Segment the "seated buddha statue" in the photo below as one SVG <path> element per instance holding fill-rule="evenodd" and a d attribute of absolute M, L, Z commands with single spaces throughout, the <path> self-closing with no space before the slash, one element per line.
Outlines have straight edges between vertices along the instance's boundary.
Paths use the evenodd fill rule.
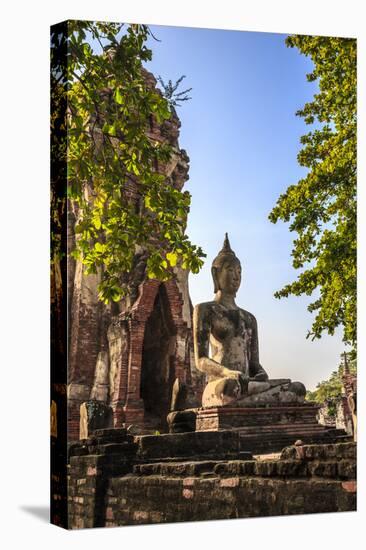
<path fill-rule="evenodd" d="M 292 382 L 288 379 L 269 379 L 268 375 L 259 362 L 258 331 L 256 319 L 254 315 L 236 305 L 235 298 L 241 283 L 242 273 L 240 262 L 231 248 L 227 234 L 222 249 L 212 263 L 212 272 L 215 296 L 213 301 L 199 304 L 194 308 L 193 321 L 195 360 L 196 368 L 207 375 L 207 382 L 202 398 L 202 407 L 233 406 L 244 407 L 258 404 L 303 403 L 306 391 L 302 382 Z"/>

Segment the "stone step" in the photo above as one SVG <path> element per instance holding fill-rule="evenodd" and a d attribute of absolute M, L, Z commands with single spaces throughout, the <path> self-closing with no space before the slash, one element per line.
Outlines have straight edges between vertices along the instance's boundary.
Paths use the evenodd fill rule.
<path fill-rule="evenodd" d="M 138 463 L 144 462 L 190 460 L 219 460 L 239 458 L 240 452 L 250 452 L 254 454 L 262 454 L 280 452 L 285 447 L 293 444 L 299 439 L 306 443 L 333 443 L 344 439 L 345 433 L 334 433 L 334 430 L 328 430 L 320 425 L 307 426 L 303 424 L 298 427 L 287 425 L 287 429 L 280 429 L 271 430 L 269 425 L 264 427 L 264 431 L 254 430 L 248 432 L 246 428 L 241 427 L 229 430 L 220 430 L 188 432 L 178 434 L 162 434 L 158 436 L 150 435 L 136 436 L 134 441 L 138 444 L 137 459 Z"/>
<path fill-rule="evenodd" d="M 327 432 L 322 430 L 314 429 L 307 430 L 305 429 L 301 429 L 299 430 L 291 430 L 275 431 L 271 431 L 252 433 L 244 432 L 240 431 L 241 436 L 252 437 L 272 436 L 275 437 L 287 436 L 301 434 L 316 434 L 318 435 L 327 434 Z"/>
<path fill-rule="evenodd" d="M 249 451 L 255 454 L 259 454 L 267 452 L 280 452 L 286 447 L 294 444 L 297 439 L 301 439 L 306 444 L 318 444 L 342 442 L 347 442 L 351 439 L 348 435 L 343 436 L 333 437 L 325 432 L 321 434 L 298 433 L 296 436 L 287 434 L 281 436 L 269 435 L 263 436 L 261 435 L 257 437 L 253 436 L 244 436 L 240 441 L 240 446 L 242 451 Z"/>
<path fill-rule="evenodd" d="M 292 430 L 288 430 L 278 431 L 269 431 L 271 430 L 260 432 L 252 432 L 240 431 L 240 437 L 256 438 L 261 437 L 270 437 L 277 438 L 282 436 L 286 437 L 291 436 L 299 438 L 298 436 L 302 434 L 307 435 L 320 435 L 320 436 L 324 435 L 328 437 L 338 437 L 331 434 L 324 430 L 314 429 L 308 429 Z"/>
<path fill-rule="evenodd" d="M 293 425 L 268 426 L 246 427 L 236 428 L 241 433 L 255 434 L 264 433 L 296 433 L 300 431 L 309 431 L 324 432 L 328 432 L 327 428 L 324 427 L 317 424 L 310 425 L 306 424 L 300 424 L 295 426 Z"/>

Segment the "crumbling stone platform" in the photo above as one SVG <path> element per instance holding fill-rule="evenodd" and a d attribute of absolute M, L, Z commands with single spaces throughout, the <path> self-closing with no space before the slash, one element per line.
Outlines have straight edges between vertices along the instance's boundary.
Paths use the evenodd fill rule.
<path fill-rule="evenodd" d="M 224 430 L 222 431 L 198 432 L 192 432 L 173 434 L 164 434 L 156 436 L 151 435 L 137 436 L 136 441 L 138 445 L 138 450 L 136 456 L 136 460 L 141 461 L 175 461 L 190 460 L 196 461 L 200 460 L 247 459 L 252 457 L 252 452 L 241 450 L 241 440 L 239 431 Z"/>
<path fill-rule="evenodd" d="M 322 445 L 296 445 L 284 449 L 279 459 L 257 460 L 241 451 L 240 432 L 215 432 L 132 437 L 126 430 L 97 430 L 92 437 L 70 448 L 68 499 L 68 527 L 72 529 L 87 527 L 110 526 L 264 516 L 306 513 L 348 511 L 356 510 L 356 446 L 353 442 Z M 186 435 L 185 441 L 207 459 L 192 458 L 192 449 L 182 448 L 183 440 Z M 171 456 L 173 449 L 182 456 Z"/>

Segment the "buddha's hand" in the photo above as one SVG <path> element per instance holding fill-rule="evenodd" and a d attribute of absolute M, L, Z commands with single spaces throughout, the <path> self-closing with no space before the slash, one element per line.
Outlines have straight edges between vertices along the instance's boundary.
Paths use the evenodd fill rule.
<path fill-rule="evenodd" d="M 240 383 L 241 395 L 243 395 L 247 394 L 248 390 L 249 377 L 240 371 L 239 371 L 227 369 L 226 368 L 225 377 L 233 379 Z"/>

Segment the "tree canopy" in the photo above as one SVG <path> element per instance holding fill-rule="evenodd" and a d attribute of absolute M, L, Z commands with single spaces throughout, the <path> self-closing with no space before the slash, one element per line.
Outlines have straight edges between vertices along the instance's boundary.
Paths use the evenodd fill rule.
<path fill-rule="evenodd" d="M 127 290 L 120 275 L 131 272 L 137 246 L 147 252 L 147 277 L 165 280 L 171 277 L 173 266 L 178 265 L 197 273 L 202 265 L 204 255 L 200 247 L 193 245 L 184 231 L 191 198 L 188 191 L 182 192 L 167 183 L 165 174 L 158 167 L 166 164 L 174 154 L 174 146 L 150 138 L 147 131 L 152 118 L 159 124 L 173 117 L 167 98 L 147 84 L 142 64 L 152 58 L 152 51 L 145 45 L 151 30 L 145 25 L 128 25 L 81 21 L 67 21 L 67 32 L 61 32 L 56 26 L 51 36 L 51 145 L 55 178 L 67 172 L 67 195 L 79 212 L 76 245 L 73 254 L 85 264 L 87 273 L 95 273 L 101 268 L 102 278 L 98 296 L 106 303 L 120 300 Z M 53 227 L 54 251 L 60 239 L 57 206 L 53 210 Z M 128 185 L 132 180 L 137 187 L 139 197 L 132 199 L 128 192 Z M 92 40 L 99 42 L 101 53 L 95 53 L 91 46 Z M 58 202 L 65 198 L 56 193 Z"/>
<path fill-rule="evenodd" d="M 293 35 L 286 38 L 288 47 L 297 47 L 301 53 L 311 58 L 315 67 L 307 77 L 308 82 L 317 81 L 319 88 L 313 99 L 297 112 L 312 129 L 301 138 L 302 148 L 298 155 L 299 165 L 308 168 L 307 175 L 296 184 L 290 186 L 279 198 L 268 218 L 274 223 L 280 220 L 290 223 L 290 230 L 297 233 L 292 252 L 293 268 L 301 270 L 297 280 L 285 286 L 274 295 L 279 298 L 295 295 L 316 295 L 308 310 L 316 314 L 308 337 L 320 338 L 324 330 L 333 335 L 338 326 L 343 327 L 343 338 L 346 343 L 356 346 L 356 144 L 356 39 Z"/>

